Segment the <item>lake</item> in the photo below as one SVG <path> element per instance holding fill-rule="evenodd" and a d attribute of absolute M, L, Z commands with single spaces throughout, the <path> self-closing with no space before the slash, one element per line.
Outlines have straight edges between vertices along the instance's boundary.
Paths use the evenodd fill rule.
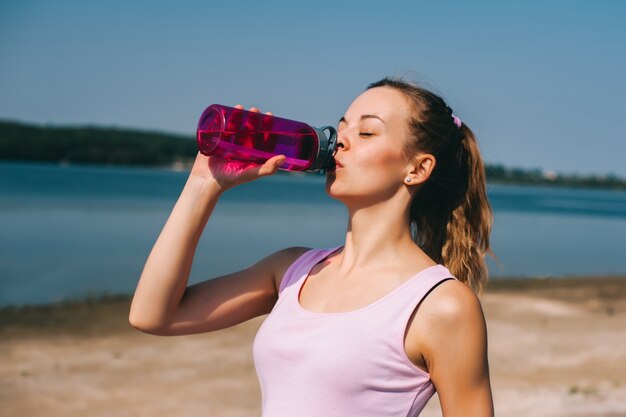
<path fill-rule="evenodd" d="M 37 304 L 111 293 L 132 293 L 147 257 L 187 178 L 187 173 L 158 169 L 60 165 L 2 162 L 0 169 L 0 305 Z M 626 274 L 626 192 L 615 191 L 488 184 L 488 194 L 494 210 L 494 225 L 491 238 L 500 266 L 489 260 L 491 279 L 518 276 L 525 277 Z M 347 213 L 343 205 L 327 196 L 324 189 L 325 176 L 313 174 L 288 174 L 282 173 L 236 187 L 222 196 L 201 238 L 192 268 L 190 284 L 245 268 L 273 251 L 290 246 L 329 247 L 342 244 L 345 237 Z"/>

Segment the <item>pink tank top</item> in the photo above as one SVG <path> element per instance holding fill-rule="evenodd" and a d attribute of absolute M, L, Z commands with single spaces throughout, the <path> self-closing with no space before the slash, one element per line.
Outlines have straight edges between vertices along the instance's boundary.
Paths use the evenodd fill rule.
<path fill-rule="evenodd" d="M 383 297 L 365 307 L 350 312 L 322 313 L 303 309 L 298 300 L 300 289 L 314 266 L 343 246 L 330 249 L 311 249 L 295 261 L 287 270 L 281 282 L 277 302 L 258 330 L 253 345 L 253 355 L 262 395 L 262 417 L 413 417 L 418 415 L 435 392 L 428 373 L 415 366 L 408 358 L 404 349 L 404 335 L 410 316 L 424 296 L 439 283 L 448 279 L 455 279 L 447 268 L 440 264 L 426 268 Z"/>

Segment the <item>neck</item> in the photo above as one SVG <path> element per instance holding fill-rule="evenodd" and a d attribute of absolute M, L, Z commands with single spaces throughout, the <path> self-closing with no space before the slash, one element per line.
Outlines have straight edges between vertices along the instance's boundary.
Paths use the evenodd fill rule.
<path fill-rule="evenodd" d="M 348 224 L 344 248 L 339 259 L 338 266 L 343 276 L 347 276 L 354 272 L 370 270 L 385 266 L 406 264 L 410 260 L 424 257 L 425 255 L 411 237 L 409 227 L 409 217 L 410 199 L 405 194 L 399 193 L 390 199 L 380 202 L 366 204 L 354 202 L 347 203 L 349 213 Z"/>

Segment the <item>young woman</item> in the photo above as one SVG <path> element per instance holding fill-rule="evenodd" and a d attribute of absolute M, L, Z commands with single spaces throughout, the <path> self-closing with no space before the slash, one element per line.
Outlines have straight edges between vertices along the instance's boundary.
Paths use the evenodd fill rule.
<path fill-rule="evenodd" d="M 140 331 L 160 335 L 181 335 L 223 329 L 268 313 L 253 343 L 254 360 L 261 387 L 264 417 L 301 416 L 330 417 L 417 416 L 435 392 L 439 395 L 443 416 L 492 416 L 494 412 L 488 367 L 486 323 L 479 299 L 488 275 L 483 256 L 488 253 L 492 214 L 486 195 L 484 169 L 474 134 L 436 94 L 403 80 L 386 78 L 371 85 L 355 99 L 339 122 L 336 170 L 327 172 L 326 193 L 345 204 L 349 212 L 345 244 L 332 248 L 292 247 L 277 251 L 244 270 L 188 286 L 188 279 L 197 242 L 221 194 L 234 186 L 275 173 L 285 156 L 275 156 L 260 167 L 198 155 L 186 184 L 145 265 L 132 302 L 129 322 Z"/>

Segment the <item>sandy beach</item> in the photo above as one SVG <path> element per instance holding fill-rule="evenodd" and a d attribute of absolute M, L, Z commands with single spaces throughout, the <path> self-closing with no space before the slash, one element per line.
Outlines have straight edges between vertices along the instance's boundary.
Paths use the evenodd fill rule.
<path fill-rule="evenodd" d="M 0 311 L 0 416 L 56 417 L 91 416 L 200 416 L 227 417 L 260 416 L 260 392 L 252 357 L 252 341 L 265 316 L 214 333 L 168 338 L 142 334 L 127 325 L 129 297 L 114 298 L 39 307 L 4 309 Z M 493 280 L 482 298 L 489 334 L 490 374 L 497 416 L 522 417 L 582 416 L 597 417 L 626 416 L 626 277 L 582 277 L 578 278 Z M 441 416 L 436 395 L 421 415 L 427 417 Z"/>

